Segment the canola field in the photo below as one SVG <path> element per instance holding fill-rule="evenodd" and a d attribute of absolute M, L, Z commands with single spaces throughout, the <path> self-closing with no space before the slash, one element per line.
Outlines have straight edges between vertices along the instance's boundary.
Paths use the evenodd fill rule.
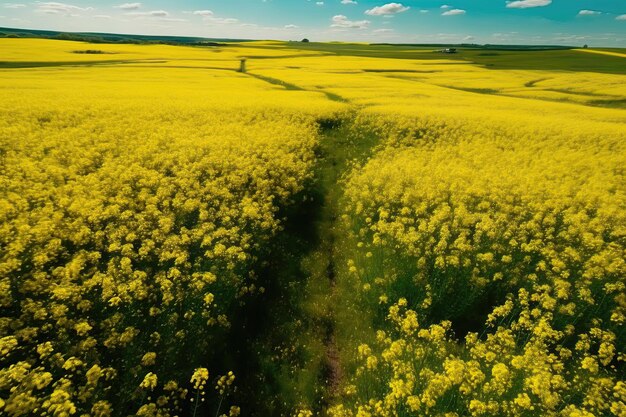
<path fill-rule="evenodd" d="M 0 416 L 329 416 L 334 417 L 403 416 L 536 416 L 575 417 L 626 416 L 626 57 L 617 52 L 570 50 L 546 57 L 546 51 L 500 53 L 486 58 L 472 50 L 449 57 L 424 48 L 255 42 L 208 47 L 91 44 L 52 40 L 0 39 Z M 245 57 L 248 71 L 237 72 Z"/>

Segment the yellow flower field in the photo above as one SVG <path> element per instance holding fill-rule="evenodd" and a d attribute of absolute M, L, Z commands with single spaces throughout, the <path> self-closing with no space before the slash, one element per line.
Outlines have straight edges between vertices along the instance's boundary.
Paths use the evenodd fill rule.
<path fill-rule="evenodd" d="M 430 415 L 524 415 L 530 411 L 539 415 L 620 415 L 623 411 L 623 381 L 618 371 L 623 360 L 624 335 L 625 211 L 623 167 L 626 163 L 623 129 L 581 124 L 576 132 L 554 126 L 537 130 L 514 122 L 499 127 L 476 120 L 451 121 L 434 118 L 389 121 L 389 126 L 402 129 L 384 133 L 390 140 L 374 158 L 350 175 L 346 188 L 346 218 L 352 225 L 359 248 L 353 272 L 367 305 L 381 304 L 380 315 L 394 325 L 377 335 L 377 354 L 366 347 L 355 381 L 358 395 L 384 390 L 358 399 L 353 407 L 373 415 Z M 382 372 L 390 378 L 386 390 L 371 380 Z M 341 405 L 334 410 L 336 415 L 353 415 Z M 387 123 L 376 118 L 367 122 L 380 126 Z M 580 404 L 571 400 L 581 394 Z"/>
<path fill-rule="evenodd" d="M 104 44 L 34 39 L 0 39 L 0 414 L 10 416 L 139 416 L 261 415 L 271 413 L 302 416 L 626 416 L 625 350 L 626 292 L 626 82 L 620 73 L 487 68 L 469 60 L 448 59 L 429 50 L 399 49 L 394 56 L 370 56 L 311 49 L 280 42 L 249 42 L 218 47 Z M 311 226 L 329 229 L 308 240 L 334 260 L 298 252 L 297 244 L 280 246 L 280 237 Z M 265 339 L 240 323 L 252 323 L 265 302 L 285 303 L 291 314 L 258 316 L 281 321 L 263 325 L 280 330 Z M 272 298 L 281 277 L 304 269 L 322 271 L 292 282 L 291 296 Z M 322 213 L 293 218 L 299 209 Z M 246 73 L 237 72 L 242 58 L 248 58 Z M 354 45 L 354 51 L 367 52 L 368 45 Z M 96 48 L 101 54 L 75 53 Z M 247 342 L 237 337 L 254 333 Z"/>

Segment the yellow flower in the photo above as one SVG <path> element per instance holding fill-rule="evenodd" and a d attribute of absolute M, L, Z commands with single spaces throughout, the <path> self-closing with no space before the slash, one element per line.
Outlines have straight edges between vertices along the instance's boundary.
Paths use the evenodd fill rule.
<path fill-rule="evenodd" d="M 205 389 L 204 388 L 204 387 L 209 377 L 209 373 L 207 369 L 205 368 L 197 368 L 192 376 L 190 382 L 194 383 L 194 389 L 199 390 Z"/>
<path fill-rule="evenodd" d="M 14 348 L 18 346 L 18 341 L 16 337 L 14 336 L 7 336 L 0 339 L 0 356 L 2 357 L 6 357 Z"/>
<path fill-rule="evenodd" d="M 597 361 L 592 357 L 586 357 L 582 360 L 581 364 L 581 368 L 587 370 L 593 374 L 597 373 L 599 369 L 599 367 Z"/>
<path fill-rule="evenodd" d="M 83 336 L 87 334 L 93 328 L 86 321 L 82 321 L 78 323 L 73 327 L 79 336 Z"/>
<path fill-rule="evenodd" d="M 152 390 L 156 388 L 158 381 L 157 375 L 151 372 L 147 373 L 149 374 L 146 374 L 143 380 L 140 384 L 140 387 L 147 390 Z"/>
<path fill-rule="evenodd" d="M 532 405 L 530 398 L 526 393 L 521 393 L 523 394 L 519 394 L 514 400 L 514 403 L 518 406 L 523 409 L 531 409 Z"/>
<path fill-rule="evenodd" d="M 154 352 L 146 352 L 148 353 L 144 354 L 141 360 L 141 364 L 144 366 L 151 366 L 155 364 L 156 362 L 157 354 Z"/>

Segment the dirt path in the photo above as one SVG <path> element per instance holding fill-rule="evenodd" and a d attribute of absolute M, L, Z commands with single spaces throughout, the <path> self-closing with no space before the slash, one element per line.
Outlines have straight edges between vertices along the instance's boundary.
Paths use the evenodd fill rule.
<path fill-rule="evenodd" d="M 340 221 L 343 190 L 342 178 L 351 170 L 353 161 L 367 159 L 375 142 L 376 138 L 355 135 L 351 122 L 354 118 L 348 115 L 340 123 L 323 126 L 315 188 L 322 201 L 318 212 L 316 228 L 318 239 L 317 246 L 303 263 L 308 266 L 310 286 L 324 289 L 313 296 L 317 298 L 316 305 L 324 305 L 323 309 L 314 310 L 320 317 L 311 317 L 312 321 L 318 324 L 317 331 L 322 339 L 324 346 L 319 379 L 324 388 L 321 393 L 319 414 L 324 415 L 327 408 L 337 402 L 341 395 L 341 388 L 344 381 L 344 371 L 342 367 L 342 356 L 341 345 L 337 339 L 337 313 L 341 306 L 339 302 L 338 283 L 346 272 L 345 261 L 346 234 Z"/>
<path fill-rule="evenodd" d="M 353 161 L 367 159 L 377 139 L 371 135 L 355 134 L 352 124 L 356 114 L 346 113 L 341 118 L 320 121 L 320 145 L 317 151 L 317 162 L 312 183 L 308 185 L 299 202 L 280 215 L 284 218 L 283 229 L 271 246 L 273 250 L 267 255 L 268 263 L 259 273 L 258 281 L 266 290 L 233 327 L 240 330 L 233 335 L 232 346 L 238 346 L 236 375 L 241 375 L 239 403 L 254 417 L 294 415 L 294 410 L 301 409 L 311 410 L 315 416 L 325 416 L 327 409 L 340 401 L 346 374 L 343 367 L 350 352 L 344 352 L 339 317 L 346 315 L 345 307 L 342 303 L 342 284 L 346 278 L 347 270 L 346 256 L 350 243 L 341 220 L 341 202 L 344 190 L 342 179 L 352 168 Z"/>
<path fill-rule="evenodd" d="M 317 248 L 311 253 L 311 260 L 306 264 L 311 265 L 309 281 L 319 288 L 325 288 L 326 294 L 317 294 L 326 298 L 325 308 L 319 312 L 322 317 L 312 317 L 313 321 L 318 323 L 318 331 L 323 338 L 325 357 L 321 359 L 321 372 L 320 379 L 325 388 L 321 400 L 321 405 L 325 409 L 338 397 L 343 375 L 341 364 L 340 352 L 335 338 L 336 318 L 335 304 L 332 300 L 336 297 L 336 281 L 338 276 L 337 243 L 339 238 L 337 234 L 337 220 L 339 216 L 341 191 L 340 180 L 347 167 L 345 147 L 348 142 L 346 127 L 332 126 L 324 131 L 317 174 L 316 186 L 322 202 L 316 227 L 319 239 Z"/>

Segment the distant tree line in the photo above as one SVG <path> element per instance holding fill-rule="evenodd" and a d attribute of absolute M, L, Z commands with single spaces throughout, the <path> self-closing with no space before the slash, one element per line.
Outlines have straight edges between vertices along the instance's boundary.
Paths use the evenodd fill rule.
<path fill-rule="evenodd" d="M 154 44 L 177 45 L 200 46 L 225 46 L 225 42 L 244 42 L 247 40 L 231 39 L 222 39 L 216 40 L 199 38 L 166 36 L 124 35 L 92 33 L 74 33 L 47 31 L 16 29 L 0 28 L 0 38 L 33 38 L 52 39 L 84 42 L 96 44 L 107 43 L 134 44 Z"/>

